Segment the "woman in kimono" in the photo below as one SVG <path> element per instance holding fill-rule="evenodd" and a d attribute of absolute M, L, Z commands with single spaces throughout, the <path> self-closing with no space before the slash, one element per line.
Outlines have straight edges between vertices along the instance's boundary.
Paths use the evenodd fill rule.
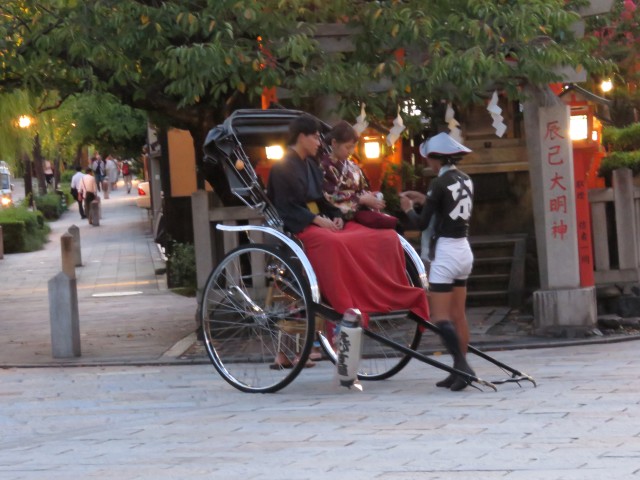
<path fill-rule="evenodd" d="M 404 252 L 396 232 L 391 229 L 371 229 L 354 222 L 345 222 L 341 210 L 327 201 L 323 194 L 323 173 L 315 159 L 320 145 L 320 125 L 314 117 L 303 115 L 294 120 L 290 126 L 289 149 L 284 158 L 273 166 L 269 175 L 267 191 L 270 199 L 284 222 L 286 228 L 301 241 L 318 280 L 320 290 L 327 303 L 339 314 L 350 308 L 358 308 L 367 322 L 368 314 L 407 309 L 426 320 L 430 317 L 425 293 L 422 288 L 410 286 L 407 279 Z M 292 367 L 292 360 L 287 358 L 280 352 L 274 364 L 278 369 Z"/>

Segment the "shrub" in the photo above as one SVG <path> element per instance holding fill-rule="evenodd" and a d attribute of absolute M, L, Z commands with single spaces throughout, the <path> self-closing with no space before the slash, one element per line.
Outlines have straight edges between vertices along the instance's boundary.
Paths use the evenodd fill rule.
<path fill-rule="evenodd" d="M 50 228 L 45 222 L 41 212 L 34 212 L 24 207 L 17 206 L 0 210 L 0 224 L 3 228 L 4 249 L 6 253 L 30 252 L 41 249 L 47 239 Z"/>
<path fill-rule="evenodd" d="M 65 209 L 62 202 L 61 196 L 55 193 L 49 193 L 44 195 L 36 197 L 35 201 L 36 207 L 43 215 L 46 220 L 56 220 L 61 216 Z"/>
<path fill-rule="evenodd" d="M 173 241 L 169 242 L 167 266 L 168 280 L 168 284 L 171 289 L 180 288 L 185 294 L 194 295 L 197 288 L 197 282 L 195 260 L 195 249 L 193 245 Z"/>
<path fill-rule="evenodd" d="M 609 178 L 613 170 L 625 167 L 631 169 L 634 176 L 640 174 L 640 150 L 634 151 L 615 151 L 609 154 L 604 158 L 602 160 L 598 170 L 598 174 L 600 177 Z"/>
<path fill-rule="evenodd" d="M 60 183 L 66 183 L 70 184 L 72 178 L 75 173 L 76 173 L 75 168 L 68 168 L 60 174 Z"/>

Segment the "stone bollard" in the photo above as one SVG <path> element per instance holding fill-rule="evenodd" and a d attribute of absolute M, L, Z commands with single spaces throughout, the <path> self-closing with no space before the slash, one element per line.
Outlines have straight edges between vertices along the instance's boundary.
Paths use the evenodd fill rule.
<path fill-rule="evenodd" d="M 105 182 L 102 183 L 102 188 L 104 196 L 105 199 L 109 199 L 109 191 L 110 187 L 109 183 L 105 181 Z"/>
<path fill-rule="evenodd" d="M 4 255 L 3 235 L 3 233 L 2 226 L 0 226 L 0 259 L 3 259 Z"/>
<path fill-rule="evenodd" d="M 68 228 L 68 233 L 72 235 L 74 241 L 73 244 L 75 267 L 81 267 L 82 265 L 81 247 L 80 236 L 80 230 L 75 224 Z"/>
<path fill-rule="evenodd" d="M 100 204 L 99 200 L 93 200 L 90 205 L 90 214 L 91 222 L 93 226 L 99 226 L 100 224 Z"/>
<path fill-rule="evenodd" d="M 70 233 L 66 233 L 61 236 L 61 248 L 62 270 L 65 273 L 71 278 L 76 279 L 75 270 L 75 264 L 74 241 L 73 237 Z"/>
<path fill-rule="evenodd" d="M 77 291 L 76 278 L 70 278 L 65 272 L 61 272 L 49 280 L 48 285 L 50 317 L 52 357 L 59 358 L 79 357 L 81 353 Z"/>

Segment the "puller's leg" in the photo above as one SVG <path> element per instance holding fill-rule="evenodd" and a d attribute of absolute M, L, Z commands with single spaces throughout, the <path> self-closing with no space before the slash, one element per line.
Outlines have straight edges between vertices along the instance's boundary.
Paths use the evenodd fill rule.
<path fill-rule="evenodd" d="M 464 313 L 464 307 L 461 308 L 464 314 L 460 315 L 460 307 L 454 304 L 460 300 L 462 287 L 456 287 L 451 291 L 435 291 L 439 286 L 433 285 L 430 294 L 430 306 L 432 321 L 441 329 L 441 337 L 444 345 L 453 358 L 453 368 L 474 375 L 475 373 L 466 361 L 466 348 L 468 341 L 468 327 Z M 454 374 L 451 374 L 443 380 L 435 384 L 440 387 L 449 388 L 455 391 L 462 390 L 468 385 L 468 381 Z M 457 331 L 460 323 L 462 336 Z M 446 290 L 446 286 L 442 285 L 442 290 Z M 462 299 L 464 305 L 465 294 Z"/>

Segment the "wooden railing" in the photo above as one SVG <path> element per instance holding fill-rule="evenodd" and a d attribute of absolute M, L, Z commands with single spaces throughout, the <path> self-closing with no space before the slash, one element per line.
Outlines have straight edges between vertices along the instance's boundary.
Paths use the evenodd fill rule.
<path fill-rule="evenodd" d="M 224 207 L 214 194 L 203 190 L 199 190 L 192 194 L 192 213 L 194 229 L 194 243 L 196 258 L 196 266 L 198 299 L 207 279 L 212 270 L 224 256 L 227 253 L 239 245 L 239 234 L 226 233 L 216 230 L 216 224 L 237 225 L 241 223 L 248 224 L 261 225 L 265 222 L 263 216 L 256 211 L 244 206 L 230 207 Z"/>
<path fill-rule="evenodd" d="M 620 283 L 630 283 L 640 281 L 640 242 L 638 236 L 640 232 L 640 187 L 634 186 L 632 172 L 627 168 L 614 170 L 612 177 L 612 188 L 589 190 L 589 201 L 591 209 L 591 217 L 595 270 L 594 275 L 596 285 L 602 285 Z"/>

